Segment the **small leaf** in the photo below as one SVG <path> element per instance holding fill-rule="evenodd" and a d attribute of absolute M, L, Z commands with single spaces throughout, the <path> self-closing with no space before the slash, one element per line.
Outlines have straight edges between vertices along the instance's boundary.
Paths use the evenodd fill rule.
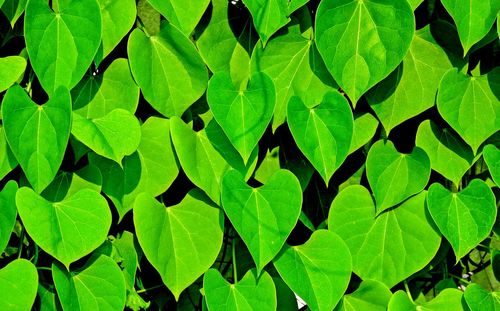
<path fill-rule="evenodd" d="M 16 203 L 19 214 L 27 232 L 38 246 L 61 262 L 67 267 L 73 262 L 85 256 L 95 249 L 105 240 L 111 225 L 111 214 L 107 202 L 98 192 L 88 189 L 84 189 L 69 197 L 59 202 L 50 202 L 38 195 L 29 188 L 23 187 L 16 192 Z"/>
<path fill-rule="evenodd" d="M 462 302 L 463 292 L 456 289 L 445 289 L 435 298 L 428 302 L 419 303 L 411 301 L 406 292 L 399 290 L 393 295 L 389 303 L 388 311 L 418 311 L 422 310 L 435 311 L 467 311 L 467 309 Z"/>
<path fill-rule="evenodd" d="M 190 37 L 190 35 L 193 31 L 210 3 L 210 0 L 192 0 L 188 1 L 178 0 L 148 0 L 149 3 L 159 12 L 173 25 L 179 29 L 186 37 Z"/>
<path fill-rule="evenodd" d="M 360 285 L 353 293 L 345 295 L 337 306 L 334 311 L 384 311 L 386 310 L 392 295 L 390 289 L 380 282 L 372 280 L 364 280 Z"/>
<path fill-rule="evenodd" d="M 430 214 L 441 232 L 450 243 L 455 253 L 457 262 L 489 235 L 493 227 L 496 217 L 497 211 L 494 194 L 490 188 L 481 180 L 473 179 L 467 187 L 458 193 L 452 193 L 447 189 L 438 183 L 432 184 L 429 189 L 427 201 Z"/>
<path fill-rule="evenodd" d="M 379 122 L 377 120 L 372 114 L 368 113 L 354 115 L 353 132 L 351 143 L 349 150 L 349 154 L 353 153 L 368 143 L 374 136 L 378 127 Z"/>
<path fill-rule="evenodd" d="M 289 20 L 288 16 L 289 14 L 287 4 L 291 1 L 275 0 L 242 0 L 252 15 L 253 21 L 260 38 L 264 45 L 275 32 L 287 24 Z"/>
<path fill-rule="evenodd" d="M 483 157 L 485 161 L 488 166 L 489 171 L 496 185 L 500 187 L 500 149 L 494 145 L 492 144 L 488 144 L 490 145 L 485 146 L 483 150 Z"/>
<path fill-rule="evenodd" d="M 9 241 L 15 225 L 16 221 L 17 212 L 15 198 L 17 190 L 17 183 L 11 180 L 5 185 L 3 189 L 0 193 L 0 212 L 1 210 L 0 219 L 0 255 L 4 251 Z"/>
<path fill-rule="evenodd" d="M 500 292 L 489 292 L 477 284 L 469 284 L 466 289 L 464 296 L 466 302 L 471 311 L 496 311 L 500 310 Z"/>
<path fill-rule="evenodd" d="M 0 125 L 0 179 L 2 179 L 18 165 L 17 161 L 7 142 L 3 127 Z"/>
<path fill-rule="evenodd" d="M 6 90 L 18 80 L 24 74 L 26 67 L 27 63 L 25 58 L 18 56 L 9 56 L 0 58 L 0 93 Z"/>
<path fill-rule="evenodd" d="M 24 12 L 27 1 L 28 0 L 5 0 L 5 1 L 1 7 L 2 11 L 9 21 L 12 28 L 14 28 L 14 26 L 19 18 Z M 2 2 L 1 0 L 0 3 Z M 1 78 L 0 81 L 2 80 Z"/>
<path fill-rule="evenodd" d="M 37 268 L 29 261 L 25 259 L 18 259 L 12 261 L 0 270 L 0 309 L 5 310 L 19 311 L 30 310 L 33 306 L 37 294 L 38 280 Z"/>
<path fill-rule="evenodd" d="M 305 244 L 298 246 L 293 246 L 285 245 L 278 256 L 273 262 L 278 272 L 287 285 L 300 297 L 305 301 L 310 309 L 314 311 L 332 310 L 342 297 L 348 286 L 352 269 L 351 256 L 348 248 L 339 236 L 327 230 L 316 230 Z"/>

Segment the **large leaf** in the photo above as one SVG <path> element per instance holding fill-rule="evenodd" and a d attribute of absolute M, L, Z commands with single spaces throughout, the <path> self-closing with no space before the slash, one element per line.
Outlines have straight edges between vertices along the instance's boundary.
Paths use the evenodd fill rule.
<path fill-rule="evenodd" d="M 18 187 L 16 182 L 11 180 L 4 187 L 0 193 L 0 253 L 2 253 L 8 244 L 16 222 L 17 211 L 16 206 L 15 198 Z"/>
<path fill-rule="evenodd" d="M 27 232 L 38 246 L 61 262 L 66 266 L 88 254 L 99 246 L 105 240 L 111 225 L 111 214 L 107 202 L 98 192 L 88 189 L 84 189 L 69 197 L 59 202 L 50 202 L 38 195 L 29 188 L 23 187 L 16 192 L 16 203 L 18 212 Z"/>
<path fill-rule="evenodd" d="M 189 286 L 208 270 L 215 261 L 222 245 L 223 231 L 223 215 L 219 209 L 210 205 L 204 195 L 199 192 L 191 192 L 178 204 L 167 208 L 149 195 L 143 193 L 137 197 L 134 207 L 134 224 L 138 240 L 146 257 L 159 273 L 163 281 L 178 301 L 181 292 Z"/>
<path fill-rule="evenodd" d="M 388 77 L 367 93 L 367 100 L 381 122 L 387 134 L 395 127 L 405 121 L 421 113 L 434 105 L 436 93 L 441 79 L 447 70 L 452 67 L 445 52 L 436 42 L 432 36 L 430 30 L 430 26 L 418 30 L 413 38 L 410 48 L 403 61 Z"/>
<path fill-rule="evenodd" d="M 207 100 L 214 117 L 225 133 L 233 145 L 242 157 L 246 164 L 252 152 L 265 131 L 272 117 L 276 101 L 275 89 L 272 80 L 265 74 L 261 73 L 257 73 L 252 76 L 245 90 L 241 90 L 233 84 L 230 74 L 226 72 L 220 72 L 213 75 L 209 82 L 207 93 Z"/>
<path fill-rule="evenodd" d="M 421 269 L 429 263 L 436 253 L 439 247 L 441 239 L 426 211 L 425 204 L 426 192 L 422 192 L 406 201 L 396 208 L 385 212 L 376 217 L 375 207 L 371 196 L 367 189 L 360 185 L 354 185 L 346 188 L 338 194 L 332 203 L 328 218 L 328 228 L 342 237 L 349 247 L 353 258 L 353 271 L 363 279 L 372 279 L 382 282 L 390 288 Z"/>
<path fill-rule="evenodd" d="M 485 146 L 483 150 L 483 156 L 484 160 L 488 166 L 489 171 L 495 183 L 500 187 L 500 149 L 494 145 L 492 144 L 488 144 L 490 145 Z"/>
<path fill-rule="evenodd" d="M 375 198 L 376 204 L 377 214 L 395 205 L 400 203 L 409 197 L 423 190 L 429 180 L 430 174 L 430 161 L 428 156 L 421 148 L 415 147 L 410 154 L 399 153 L 392 142 L 380 140 L 373 145 L 369 150 L 366 162 L 366 169 L 367 177 Z"/>
<path fill-rule="evenodd" d="M 147 35 L 139 29 L 135 29 L 131 34 L 128 41 L 128 53 L 132 74 L 140 87 L 145 99 L 159 112 L 166 117 L 179 116 L 205 92 L 207 86 L 208 76 L 207 70 L 193 43 L 171 24 L 163 24 L 160 32 L 152 36 Z"/>
<path fill-rule="evenodd" d="M 28 180 L 38 194 L 53 180 L 62 162 L 68 141 L 71 125 L 71 99 L 68 90 L 60 87 L 44 105 L 38 105 L 32 101 L 23 89 L 18 84 L 9 89 L 3 100 L 2 107 L 3 124 L 6 137 L 11 149 L 25 173 Z"/>
<path fill-rule="evenodd" d="M 0 58 L 0 93 L 6 90 L 12 85 L 24 74 L 26 67 L 27 63 L 25 58 L 18 56 L 9 56 Z"/>
<path fill-rule="evenodd" d="M 89 311 L 93 310 L 104 311 L 123 310 L 125 306 L 126 291 L 124 279 L 122 272 L 119 266 L 109 257 L 102 255 L 96 258 L 90 258 L 83 268 L 73 271 L 69 271 L 62 265 L 56 262 L 52 263 L 52 275 L 60 302 L 64 310 Z"/>
<path fill-rule="evenodd" d="M 347 288 L 351 276 L 352 268 L 351 256 L 348 248 L 339 236 L 326 230 L 319 230 L 314 232 L 305 244 L 298 246 L 292 246 L 286 245 L 282 250 L 278 256 L 273 262 L 278 272 L 287 285 L 300 297 L 305 301 L 310 309 L 314 311 L 326 311 L 332 310 L 342 297 Z"/>
<path fill-rule="evenodd" d="M 468 310 L 462 301 L 463 293 L 462 291 L 455 289 L 448 289 L 450 288 L 444 290 L 435 298 L 428 302 L 414 302 L 408 297 L 408 293 L 400 290 L 393 295 L 389 303 L 388 311 L 464 311 Z"/>
<path fill-rule="evenodd" d="M 496 311 L 500 310 L 500 292 L 489 292 L 477 284 L 469 284 L 466 289 L 464 296 L 466 302 L 471 311 Z"/>
<path fill-rule="evenodd" d="M 494 194 L 483 180 L 473 179 L 466 188 L 457 193 L 453 193 L 438 183 L 433 183 L 429 189 L 427 202 L 429 211 L 436 224 L 441 232 L 450 243 L 455 253 L 457 262 L 489 235 L 491 231 L 496 218 L 497 211 Z"/>
<path fill-rule="evenodd" d="M 31 310 L 37 294 L 38 280 L 37 268 L 29 261 L 25 259 L 18 259 L 12 261 L 0 270 L 0 309 L 5 310 L 20 311 Z"/>
<path fill-rule="evenodd" d="M 114 161 L 120 164 L 124 156 L 129 155 L 136 151 L 140 143 L 141 135 L 141 129 L 138 121 L 136 117 L 128 111 L 121 109 L 114 109 L 101 118 L 88 119 L 76 113 L 73 113 L 73 122 L 71 132 L 74 137 L 98 154 Z"/>
<path fill-rule="evenodd" d="M 440 83 L 437 99 L 437 105 L 439 113 L 451 126 L 472 148 L 475 153 L 481 144 L 490 136 L 500 129 L 500 101 L 494 93 L 500 86 L 500 69 L 498 68 L 485 75 L 478 77 L 470 77 L 457 71 L 457 69 L 452 69 L 445 74 Z"/>
<path fill-rule="evenodd" d="M 178 0 L 147 0 L 150 4 L 168 20 L 171 24 L 175 26 L 187 37 L 192 33 L 210 3 L 210 0 L 192 0 L 188 1 Z"/>
<path fill-rule="evenodd" d="M 210 269 L 205 273 L 203 282 L 206 302 L 209 311 L 267 311 L 271 311 L 276 310 L 277 306 L 276 289 L 273 280 L 267 272 L 263 272 L 258 278 L 255 270 L 249 270 L 240 281 L 230 285 L 223 277 L 218 270 Z"/>
<path fill-rule="evenodd" d="M 46 0 L 31 0 L 27 3 L 25 15 L 25 35 L 26 45 L 31 64 L 44 90 L 50 95 L 54 93 L 60 85 L 70 89 L 78 83 L 92 62 L 101 42 L 101 15 L 98 0 L 57 1 L 53 8 L 57 7 L 54 12 L 49 6 Z"/>
<path fill-rule="evenodd" d="M 277 255 L 297 222 L 300 213 L 302 202 L 302 192 L 299 181 L 291 172 L 284 170 L 279 170 L 268 179 L 265 185 L 259 188 L 253 188 L 247 185 L 239 172 L 232 170 L 224 175 L 221 186 L 221 195 L 222 207 L 236 230 L 248 248 L 256 265 L 258 273 Z"/>
<path fill-rule="evenodd" d="M 287 113 L 288 117 L 288 125 L 295 141 L 298 147 L 320 174 L 327 185 L 333 174 L 345 160 L 349 152 L 353 133 L 353 114 L 347 101 L 340 93 L 336 92 L 326 93 L 319 105 L 310 108 L 305 105 L 299 97 L 292 97 L 288 105 Z"/>
<path fill-rule="evenodd" d="M 409 48 L 414 34 L 415 20 L 412 9 L 407 1 L 377 0 L 323 0 L 319 5 L 316 18 L 316 40 L 318 49 L 334 79 L 348 95 L 354 105 L 365 92 L 388 75 L 399 65 Z"/>
<path fill-rule="evenodd" d="M 492 27 L 497 14 L 500 9 L 500 2 L 496 0 L 442 0 L 442 3 L 448 12 L 452 17 L 457 27 L 460 38 L 464 51 L 464 57 L 471 47 L 485 37 Z"/>
<path fill-rule="evenodd" d="M 386 310 L 392 295 L 391 291 L 383 283 L 372 280 L 364 280 L 353 293 L 344 295 L 340 303 L 336 306 L 335 311 L 384 311 Z"/>

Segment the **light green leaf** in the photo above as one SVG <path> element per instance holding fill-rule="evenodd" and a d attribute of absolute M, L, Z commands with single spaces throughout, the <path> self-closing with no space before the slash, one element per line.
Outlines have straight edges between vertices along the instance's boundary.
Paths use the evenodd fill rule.
<path fill-rule="evenodd" d="M 39 193 L 53 180 L 62 162 L 68 141 L 71 125 L 71 99 L 68 90 L 60 87 L 44 105 L 38 105 L 32 101 L 23 89 L 18 84 L 9 89 L 3 100 L 2 107 L 3 124 L 6 137 L 12 151 L 19 162 L 30 184 Z"/>
<path fill-rule="evenodd" d="M 264 271 L 258 278 L 255 270 L 249 270 L 241 280 L 234 284 L 229 284 L 223 277 L 218 270 L 210 269 L 204 274 L 204 288 L 206 303 L 209 311 L 271 311 L 276 310 L 277 306 L 276 290 L 272 279 L 268 273 Z"/>
<path fill-rule="evenodd" d="M 83 268 L 73 271 L 68 272 L 65 267 L 54 261 L 52 265 L 52 274 L 59 299 L 64 310 L 87 311 L 97 310 L 100 311 L 106 311 L 123 310 L 125 306 L 126 290 L 123 275 L 119 266 L 109 257 L 102 255 L 96 258 L 92 258 L 87 262 Z"/>
<path fill-rule="evenodd" d="M 137 28 L 131 33 L 128 43 L 128 53 L 132 74 L 140 87 L 145 99 L 159 112 L 166 117 L 179 116 L 205 92 L 207 86 L 208 76 L 207 70 L 201 58 L 192 42 L 173 26 L 169 24 L 163 24 L 160 32 L 152 36 L 148 36 Z"/>
<path fill-rule="evenodd" d="M 101 15 L 98 0 L 57 1 L 58 10 L 53 11 L 45 0 L 31 0 L 27 3 L 25 15 L 25 41 L 31 64 L 44 90 L 51 96 L 59 86 L 64 86 L 71 90 L 81 79 L 93 60 L 101 42 Z"/>
<path fill-rule="evenodd" d="M 147 0 L 150 4 L 168 20 L 171 24 L 175 26 L 187 37 L 192 33 L 210 3 L 210 0 L 192 0 L 188 1 L 178 0 Z"/>
<path fill-rule="evenodd" d="M 302 202 L 302 192 L 299 181 L 292 173 L 286 170 L 279 170 L 269 178 L 264 186 L 257 188 L 253 188 L 247 185 L 239 172 L 231 170 L 224 175 L 221 186 L 221 199 L 223 209 L 236 230 L 248 248 L 256 265 L 258 274 L 279 252 L 297 222 L 300 213 Z"/>
<path fill-rule="evenodd" d="M 452 69 L 445 74 L 440 83 L 437 99 L 437 107 L 440 114 L 451 126 L 472 148 L 475 153 L 481 144 L 490 136 L 500 129 L 500 100 L 494 95 L 494 90 L 500 87 L 500 69 L 497 68 L 486 75 L 478 77 L 470 77 L 460 72 L 456 69 Z"/>
<path fill-rule="evenodd" d="M 27 1 L 28 0 L 5 0 L 1 6 L 2 11 L 9 21 L 12 28 L 14 28 L 14 26 L 19 18 L 24 12 Z"/>
<path fill-rule="evenodd" d="M 114 49 L 130 30 L 133 26 L 135 22 L 137 14 L 136 1 L 132 0 L 98 0 L 100 7 L 102 19 L 102 42 L 95 58 L 97 65 Z"/>
<path fill-rule="evenodd" d="M 441 79 L 448 69 L 453 68 L 447 56 L 442 47 L 437 44 L 430 31 L 430 27 L 426 26 L 416 32 L 408 52 L 404 58 L 402 63 L 389 76 L 367 93 L 366 99 L 383 125 L 385 130 L 388 135 L 394 127 L 428 109 L 434 105 L 437 90 Z"/>
<path fill-rule="evenodd" d="M 375 207 L 371 195 L 367 189 L 359 185 L 355 185 L 346 188 L 339 193 L 332 203 L 328 218 L 328 228 L 342 237 L 349 247 L 353 258 L 353 271 L 363 279 L 372 279 L 383 283 L 390 288 L 426 266 L 432 259 L 437 252 L 441 241 L 440 235 L 429 221 L 430 217 L 426 211 L 425 205 L 426 191 L 422 192 L 406 201 L 397 208 L 386 211 L 376 217 Z"/>
<path fill-rule="evenodd" d="M 37 294 L 38 280 L 38 276 L 36 268 L 31 262 L 25 259 L 19 259 L 12 261 L 0 270 L 0 310 L 19 311 L 31 310 Z"/>
<path fill-rule="evenodd" d="M 414 34 L 415 20 L 412 9 L 407 1 L 400 1 L 384 0 L 380 1 L 366 0 L 323 0 L 319 5 L 316 18 L 316 40 L 318 49 L 334 79 L 347 94 L 355 106 L 361 96 L 370 88 L 385 78 L 399 65 L 409 48 Z"/>
<path fill-rule="evenodd" d="M 491 231 L 496 218 L 497 211 L 494 194 L 490 188 L 482 180 L 473 179 L 466 188 L 457 193 L 452 193 L 447 189 L 438 183 L 432 184 L 429 189 L 427 201 L 430 214 L 441 232 L 450 243 L 455 253 L 457 262 L 489 235 Z"/>
<path fill-rule="evenodd" d="M 276 94 L 277 100 L 274 112 L 273 125 L 273 130 L 285 122 L 287 106 L 292 96 L 296 95 L 300 97 L 306 106 L 310 107 L 318 104 L 326 93 L 332 91 L 336 88 L 336 84 L 325 66 L 316 48 L 313 40 L 305 38 L 299 34 L 290 33 L 285 35 L 279 36 L 269 42 L 265 48 L 260 44 L 257 45 L 252 55 L 252 72 L 264 72 L 273 80 L 276 90 Z"/>
<path fill-rule="evenodd" d="M 442 129 L 440 128 L 430 120 L 426 120 L 419 125 L 416 137 L 416 145 L 424 150 L 430 158 L 431 168 L 450 180 L 457 186 L 463 176 L 472 165 L 475 159 L 472 149 L 458 136 L 451 130 L 446 128 Z"/>
<path fill-rule="evenodd" d="M 141 137 L 141 129 L 138 121 L 136 117 L 128 111 L 121 109 L 114 109 L 103 117 L 91 119 L 87 119 L 73 112 L 73 122 L 71 132 L 74 137 L 100 155 L 110 159 L 120 164 L 124 156 L 129 155 L 136 151 L 140 143 Z"/>
<path fill-rule="evenodd" d="M 353 153 L 368 143 L 374 136 L 378 127 L 379 122 L 377 120 L 372 114 L 368 113 L 364 113 L 360 114 L 354 115 L 353 131 L 352 138 L 349 150 L 349 154 Z"/>
<path fill-rule="evenodd" d="M 492 144 L 488 144 L 490 145 L 485 146 L 483 150 L 483 157 L 487 165 L 488 165 L 489 171 L 492 177 L 496 184 L 496 185 L 500 187 L 500 149 L 494 145 Z"/>
<path fill-rule="evenodd" d="M 428 302 L 421 303 L 413 302 L 411 301 L 406 292 L 399 290 L 393 295 L 389 303 L 388 311 L 464 311 L 468 310 L 462 302 L 463 291 L 455 289 L 445 289 L 435 298 Z"/>
<path fill-rule="evenodd" d="M 0 58 L 0 93 L 6 90 L 12 85 L 24 74 L 26 67 L 27 63 L 25 58 L 18 56 L 9 56 Z"/>
<path fill-rule="evenodd" d="M 326 230 L 316 230 L 305 244 L 298 246 L 292 246 L 286 245 L 277 257 L 273 262 L 278 272 L 287 285 L 300 297 L 305 301 L 310 309 L 314 311 L 332 310 L 342 297 L 347 288 L 351 276 L 352 268 L 351 256 L 348 248 L 339 236 Z"/>
<path fill-rule="evenodd" d="M 0 125 L 0 179 L 2 179 L 18 165 L 17 161 L 7 142 L 3 127 Z"/>
<path fill-rule="evenodd" d="M 29 188 L 23 187 L 16 192 L 16 203 L 18 212 L 27 232 L 38 246 L 61 262 L 66 266 L 88 254 L 99 246 L 105 240 L 111 225 L 111 214 L 107 202 L 98 192 L 88 189 L 84 189 L 69 197 L 59 202 L 51 202 L 38 195 Z"/>
<path fill-rule="evenodd" d="M 466 289 L 464 296 L 466 302 L 471 311 L 496 311 L 500 310 L 500 292 L 489 292 L 477 284 L 469 284 Z"/>
<path fill-rule="evenodd" d="M 253 20 L 253 22 L 261 40 L 265 44 L 275 32 L 288 23 L 290 19 L 288 17 L 289 14 L 287 5 L 288 5 L 290 1 L 276 0 L 243 0 L 243 2 L 251 13 Z"/>
<path fill-rule="evenodd" d="M 15 225 L 16 221 L 17 212 L 15 198 L 18 187 L 16 182 L 11 180 L 5 185 L 3 189 L 0 193 L 0 212 L 1 210 L 0 219 L 0 255 L 4 251 L 9 241 Z"/>
<path fill-rule="evenodd" d="M 416 10 L 418 7 L 424 0 L 408 0 L 408 1 L 411 6 L 413 10 Z"/>
<path fill-rule="evenodd" d="M 311 108 L 307 107 L 299 97 L 292 97 L 288 105 L 287 111 L 289 128 L 298 147 L 320 174 L 327 185 L 333 174 L 345 160 L 348 154 L 351 143 L 353 131 L 353 114 L 347 101 L 339 92 L 336 91 L 325 94 L 320 104 Z"/>
<path fill-rule="evenodd" d="M 392 295 L 390 289 L 380 282 L 372 280 L 364 280 L 353 293 L 345 295 L 335 309 L 335 311 L 386 311 Z"/>
<path fill-rule="evenodd" d="M 496 0 L 442 0 L 443 5 L 451 16 L 456 24 L 462 45 L 464 49 L 464 57 L 471 47 L 482 39 L 488 32 L 491 29 L 496 18 L 496 15 L 500 9 L 500 2 Z"/>
<path fill-rule="evenodd" d="M 377 214 L 404 201 L 411 196 L 418 193 L 423 190 L 429 180 L 431 170 L 429 156 L 420 148 L 416 146 L 410 154 L 399 153 L 392 142 L 381 140 L 372 145 L 368 153 L 366 163 L 366 169 L 367 177 L 375 198 Z"/>
<path fill-rule="evenodd" d="M 272 117 L 276 101 L 276 96 L 274 86 L 272 80 L 266 75 L 262 73 L 257 73 L 252 76 L 245 90 L 239 90 L 233 83 L 230 74 L 226 72 L 220 72 L 213 75 L 209 82 L 207 93 L 207 97 L 208 103 L 216 121 L 220 125 L 233 145 L 243 158 L 244 163 L 248 162 L 250 156 L 258 142 L 264 133 Z"/>
<path fill-rule="evenodd" d="M 208 199 L 200 192 L 192 191 L 178 204 L 167 208 L 147 194 L 142 194 L 137 197 L 134 207 L 134 223 L 138 240 L 146 257 L 159 273 L 163 281 L 178 301 L 181 292 L 189 286 L 208 270 L 215 261 L 222 245 L 223 231 L 223 215 L 221 211 L 207 203 Z"/>
<path fill-rule="evenodd" d="M 265 184 L 270 177 L 277 171 L 280 169 L 279 146 L 273 149 L 266 152 L 266 155 L 255 172 L 254 177 L 256 180 L 264 184 Z"/>
<path fill-rule="evenodd" d="M 103 117 L 114 109 L 120 108 L 135 114 L 139 100 L 139 89 L 132 78 L 127 59 L 119 58 L 113 61 L 102 75 L 87 75 L 71 92 L 73 99 L 73 110 L 82 116 L 90 119 Z"/>

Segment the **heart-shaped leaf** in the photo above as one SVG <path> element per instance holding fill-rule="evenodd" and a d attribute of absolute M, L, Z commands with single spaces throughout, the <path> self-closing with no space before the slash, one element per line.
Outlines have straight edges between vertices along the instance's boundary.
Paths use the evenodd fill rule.
<path fill-rule="evenodd" d="M 489 171 L 495 183 L 500 187 L 500 149 L 495 146 L 496 145 L 490 144 L 486 146 L 485 146 L 483 150 L 483 156 L 484 160 L 488 166 Z"/>
<path fill-rule="evenodd" d="M 222 128 L 233 145 L 242 157 L 246 164 L 252 152 L 265 131 L 272 117 L 276 100 L 276 96 L 273 82 L 268 76 L 262 73 L 257 73 L 252 76 L 246 90 L 239 90 L 233 83 L 230 74 L 226 72 L 220 72 L 214 74 L 210 80 L 207 92 L 208 103 L 217 122 Z"/>
<path fill-rule="evenodd" d="M 450 243 L 455 253 L 457 262 L 489 235 L 495 222 L 497 211 L 494 194 L 485 182 L 475 178 L 467 187 L 458 193 L 453 193 L 438 183 L 432 184 L 429 189 L 427 201 L 429 211 L 436 224 L 441 232 Z"/>
<path fill-rule="evenodd" d="M 372 280 L 364 280 L 353 293 L 344 295 L 341 301 L 337 306 L 334 311 L 386 311 L 392 295 L 390 289 L 380 282 Z"/>
<path fill-rule="evenodd" d="M 346 1 L 328 0 L 322 0 L 319 5 L 316 17 L 316 40 L 318 49 L 334 79 L 348 95 L 354 105 L 365 92 L 388 75 L 399 65 L 409 48 L 414 34 L 415 20 L 412 9 L 407 1 L 384 1 L 381 6 L 380 1 L 366 0 L 350 0 Z"/>
<path fill-rule="evenodd" d="M 371 147 L 368 153 L 366 163 L 366 169 L 367 177 L 375 198 L 376 203 L 377 215 L 387 209 L 400 203 L 411 196 L 423 190 L 429 180 L 430 174 L 430 161 L 425 151 L 416 146 L 410 154 L 399 153 L 392 142 L 380 140 Z"/>
<path fill-rule="evenodd" d="M 28 233 L 38 246 L 61 262 L 66 266 L 88 254 L 98 247 L 105 240 L 111 225 L 111 214 L 107 202 L 98 192 L 88 189 L 84 189 L 69 197 L 59 202 L 50 202 L 38 195 L 29 188 L 23 187 L 16 192 L 16 203 L 19 215 Z"/>
<path fill-rule="evenodd" d="M 349 150 L 349 154 L 353 153 L 368 143 L 374 136 L 378 127 L 379 122 L 371 113 L 367 113 L 360 114 L 354 115 L 353 131 L 351 143 Z"/>
<path fill-rule="evenodd" d="M 171 24 L 164 23 L 159 33 L 153 36 L 149 36 L 137 28 L 130 35 L 127 47 L 131 71 L 134 77 L 140 87 L 145 99 L 159 112 L 166 117 L 179 116 L 205 92 L 207 85 L 208 75 L 206 67 L 192 42 Z"/>
<path fill-rule="evenodd" d="M 44 90 L 51 96 L 60 85 L 70 89 L 79 82 L 90 65 L 101 43 L 101 15 L 98 0 L 58 1 L 54 12 L 49 6 L 48 2 L 44 0 L 31 0 L 27 3 L 25 15 L 25 41 L 31 64 Z"/>
<path fill-rule="evenodd" d="M 123 310 L 125 306 L 126 290 L 124 278 L 120 267 L 108 256 L 101 255 L 95 258 L 91 258 L 82 269 L 68 272 L 66 268 L 55 261 L 52 265 L 52 275 L 58 296 L 61 304 L 64 310 Z"/>
<path fill-rule="evenodd" d="M 6 246 L 7 246 L 15 225 L 16 221 L 17 212 L 15 198 L 18 187 L 16 182 L 11 180 L 4 187 L 0 194 L 0 253 L 4 253 L 3 252 Z"/>
<path fill-rule="evenodd" d="M 0 58 L 0 93 L 6 90 L 12 85 L 24 74 L 26 67 L 27 63 L 25 58 L 18 56 L 9 56 Z"/>
<path fill-rule="evenodd" d="M 216 259 L 222 246 L 223 230 L 223 215 L 220 210 L 206 203 L 208 199 L 200 192 L 191 192 L 177 205 L 165 208 L 166 207 L 147 194 L 142 194 L 137 197 L 134 207 L 134 223 L 138 240 L 146 257 L 159 273 L 163 281 L 178 301 L 181 292 L 189 286 L 204 273 L 209 269 Z"/>
<path fill-rule="evenodd" d="M 350 253 L 348 248 L 339 236 L 327 230 L 316 230 L 305 244 L 298 246 L 292 246 L 286 245 L 279 254 L 273 261 L 275 267 L 282 278 L 289 287 L 300 297 L 305 301 L 310 309 L 314 311 L 332 310 L 342 297 L 348 286 L 352 270 L 352 262 Z"/>
<path fill-rule="evenodd" d="M 416 145 L 424 150 L 430 158 L 431 168 L 450 180 L 457 186 L 463 176 L 472 165 L 475 159 L 472 149 L 458 136 L 451 130 L 446 128 L 442 129 L 440 128 L 430 120 L 426 120 L 419 125 L 416 137 Z"/>
<path fill-rule="evenodd" d="M 218 270 L 210 269 L 205 273 L 203 284 L 207 306 L 209 311 L 244 311 L 253 310 L 257 311 L 276 310 L 277 306 L 276 290 L 272 279 L 268 273 L 264 271 L 257 279 L 255 270 L 249 270 L 241 280 L 234 284 L 229 284 L 222 276 Z"/>
<path fill-rule="evenodd" d="M 500 102 L 494 93 L 494 89 L 500 88 L 500 68 L 497 68 L 487 74 L 479 77 L 470 77 L 460 72 L 456 69 L 452 69 L 445 74 L 440 83 L 437 99 L 437 107 L 440 114 L 451 126 L 472 148 L 475 153 L 481 144 L 490 136 L 500 129 Z"/>
<path fill-rule="evenodd" d="M 68 141 L 71 127 L 71 99 L 68 90 L 61 87 L 52 95 L 48 102 L 41 106 L 33 102 L 23 89 L 18 84 L 9 89 L 3 100 L 2 107 L 3 124 L 6 137 L 11 149 L 25 173 L 28 180 L 36 192 L 40 193 L 55 177 L 62 162 Z"/>
<path fill-rule="evenodd" d="M 259 188 L 252 188 L 246 184 L 241 174 L 234 170 L 230 170 L 224 175 L 221 186 L 221 196 L 222 206 L 227 216 L 246 245 L 256 264 L 258 274 L 279 252 L 298 220 L 302 204 L 302 192 L 299 181 L 292 173 L 286 170 L 280 170 L 274 173 L 267 181 L 265 185 Z"/>
<path fill-rule="evenodd" d="M 494 292 L 489 292 L 477 284 L 469 284 L 466 289 L 464 296 L 466 302 L 471 311 L 496 311 L 500 310 L 500 294 L 498 291 Z"/>
<path fill-rule="evenodd" d="M 425 205 L 426 191 L 422 192 L 409 199 L 396 208 L 385 212 L 377 216 L 372 198 L 369 191 L 361 185 L 354 185 L 346 188 L 339 193 L 332 203 L 328 218 L 328 228 L 339 235 L 348 245 L 353 257 L 353 271 L 363 279 L 372 279 L 382 282 L 390 288 L 424 267 L 430 262 L 438 250 L 441 240 L 440 236 L 426 211 Z"/>
<path fill-rule="evenodd" d="M 400 290 L 395 293 L 394 294 L 389 302 L 388 311 L 418 311 L 422 310 L 429 311 L 467 311 L 467 310 L 462 302 L 463 292 L 459 290 L 447 288 L 440 293 L 435 298 L 428 302 L 415 302 L 411 300 L 406 292 Z"/>
<path fill-rule="evenodd" d="M 323 98 L 320 104 L 312 108 L 308 108 L 299 97 L 292 97 L 288 105 L 287 114 L 289 128 L 298 147 L 320 174 L 327 185 L 334 172 L 337 170 L 347 157 L 350 148 L 353 132 L 353 114 L 347 101 L 339 92 L 328 92 Z"/>
<path fill-rule="evenodd" d="M 114 109 L 103 117 L 92 119 L 87 119 L 73 112 L 73 122 L 71 132 L 74 137 L 100 155 L 110 159 L 120 164 L 124 156 L 129 155 L 136 151 L 140 143 L 141 135 L 141 129 L 138 121 L 136 117 L 128 111 L 121 109 Z"/>
<path fill-rule="evenodd" d="M 148 0 L 149 3 L 159 12 L 173 25 L 177 27 L 186 37 L 190 37 L 190 36 L 206 10 L 211 0 L 192 0 L 188 1 L 178 0 Z"/>
<path fill-rule="evenodd" d="M 18 259 L 10 262 L 10 263 L 0 270 L 0 310 L 17 310 L 21 311 L 26 310 L 31 310 L 37 294 L 38 280 L 38 275 L 36 267 L 29 261 L 25 259 Z"/>

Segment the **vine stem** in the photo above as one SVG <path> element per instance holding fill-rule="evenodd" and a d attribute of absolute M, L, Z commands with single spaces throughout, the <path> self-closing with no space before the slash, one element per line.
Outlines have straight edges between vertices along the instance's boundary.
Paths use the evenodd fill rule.
<path fill-rule="evenodd" d="M 160 288 L 164 286 L 163 284 L 159 284 L 161 285 L 152 286 L 152 287 L 139 290 L 136 291 L 136 293 L 141 294 L 139 293 L 144 293 L 148 291 Z"/>
<path fill-rule="evenodd" d="M 411 302 L 413 303 L 414 301 L 411 294 L 407 281 L 405 280 L 404 282 L 404 286 L 407 294 Z"/>
<path fill-rule="evenodd" d="M 236 239 L 233 239 L 232 242 L 232 255 L 233 269 L 233 273 L 234 283 L 235 285 L 238 281 L 237 276 L 237 267 L 236 263 L 235 248 L 236 242 L 235 244 Z"/>
<path fill-rule="evenodd" d="M 23 247 L 24 233 L 24 229 L 22 229 L 20 236 L 20 241 L 18 249 L 18 259 L 21 258 Z"/>

